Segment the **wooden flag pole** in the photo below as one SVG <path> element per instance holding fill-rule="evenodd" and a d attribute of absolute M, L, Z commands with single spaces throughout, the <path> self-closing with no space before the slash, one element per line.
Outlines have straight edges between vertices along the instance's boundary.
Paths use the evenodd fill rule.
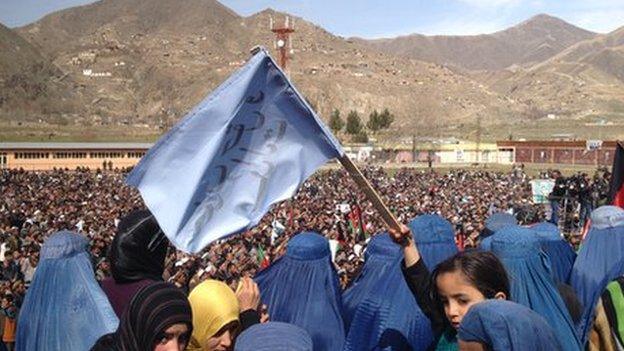
<path fill-rule="evenodd" d="M 357 167 L 345 153 L 343 156 L 338 158 L 340 162 L 360 188 L 365 193 L 376 209 L 380 214 L 386 225 L 400 232 L 401 230 L 399 222 L 386 206 L 379 195 Z"/>

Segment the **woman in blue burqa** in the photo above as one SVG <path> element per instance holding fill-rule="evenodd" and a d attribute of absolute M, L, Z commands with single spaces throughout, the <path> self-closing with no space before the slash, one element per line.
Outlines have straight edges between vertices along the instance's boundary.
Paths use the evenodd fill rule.
<path fill-rule="evenodd" d="M 600 296 L 610 281 L 624 274 L 624 267 L 620 264 L 624 259 L 624 209 L 614 206 L 602 206 L 592 212 L 591 217 L 591 227 L 581 247 L 571 273 L 571 283 L 583 305 L 583 316 L 578 327 L 582 341 L 585 342 L 594 318 L 594 310 Z"/>
<path fill-rule="evenodd" d="M 484 351 L 488 350 L 497 351 L 547 351 L 568 350 L 561 347 L 552 328 L 547 323 L 542 316 L 522 305 L 506 300 L 486 300 L 471 307 L 463 319 L 459 328 L 458 335 L 460 350 Z"/>
<path fill-rule="evenodd" d="M 234 351 L 274 351 L 278 350 L 291 351 L 313 351 L 312 340 L 307 332 L 301 328 L 291 324 L 280 322 L 268 322 L 266 323 L 260 323 L 250 327 L 238 336 L 235 346 Z"/>
<path fill-rule="evenodd" d="M 536 234 L 543 250 L 548 256 L 552 265 L 552 272 L 553 278 L 557 284 L 563 283 L 568 284 L 572 269 L 577 255 L 569 243 L 561 237 L 558 227 L 549 222 L 543 222 L 530 227 Z"/>
<path fill-rule="evenodd" d="M 504 212 L 498 212 L 492 214 L 484 223 L 485 227 L 481 232 L 479 238 L 480 238 L 479 247 L 480 249 L 490 251 L 491 249 L 491 243 L 494 235 L 499 231 L 505 227 L 510 226 L 515 226 L 518 224 L 516 218 L 512 215 L 508 213 Z"/>
<path fill-rule="evenodd" d="M 437 214 L 426 214 L 417 217 L 409 223 L 409 227 L 414 236 L 414 240 L 425 264 L 430 271 L 434 270 L 439 263 L 459 252 L 455 242 L 454 230 L 451 223 Z"/>
<path fill-rule="evenodd" d="M 434 338 L 430 322 L 421 310 L 408 287 L 401 269 L 403 254 L 400 246 L 393 241 L 387 233 L 375 235 L 370 241 L 365 252 L 365 263 L 361 272 L 352 285 L 343 293 L 344 317 L 348 332 L 344 350 L 427 350 Z"/>
<path fill-rule="evenodd" d="M 492 252 L 501 260 L 510 278 L 510 286 L 511 300 L 530 308 L 542 316 L 553 329 L 563 349 L 572 351 L 582 349 L 570 314 L 561 296 L 551 275 L 549 258 L 541 249 L 538 238 L 530 229 L 517 226 L 503 228 L 492 237 Z"/>
<path fill-rule="evenodd" d="M 107 298 L 96 281 L 88 250 L 88 242 L 83 236 L 67 231 L 62 231 L 54 234 L 46 240 L 40 252 L 40 261 L 31 285 L 28 290 L 19 316 L 16 341 L 16 350 L 23 351 L 88 350 L 100 336 L 115 331 L 118 324 L 118 320 Z"/>
<path fill-rule="evenodd" d="M 268 306 L 269 313 L 271 320 L 293 324 L 302 328 L 308 332 L 312 338 L 315 351 L 328 351 L 341 350 L 344 344 L 345 332 L 342 316 L 342 303 L 337 275 L 331 261 L 330 249 L 327 239 L 315 233 L 309 232 L 303 232 L 291 238 L 287 246 L 286 254 L 271 265 L 256 275 L 255 279 L 260 289 L 262 302 Z"/>

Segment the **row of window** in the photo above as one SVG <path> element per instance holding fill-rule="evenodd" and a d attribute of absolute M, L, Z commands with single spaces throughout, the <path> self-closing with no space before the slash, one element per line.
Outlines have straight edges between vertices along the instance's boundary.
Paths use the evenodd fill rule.
<path fill-rule="evenodd" d="M 15 153 L 15 158 L 18 159 L 32 159 L 49 158 L 49 153 L 37 152 L 17 152 L 19 153 Z"/>
<path fill-rule="evenodd" d="M 146 152 L 130 152 L 126 153 L 116 152 L 94 152 L 90 153 L 82 152 L 56 152 L 51 154 L 54 159 L 76 159 L 91 158 L 103 158 L 107 159 L 112 158 L 122 158 L 126 157 L 131 158 L 140 158 L 144 156 Z M 15 159 L 45 159 L 50 158 L 50 152 L 19 152 L 15 154 Z M 5 156 L 7 154 L 2 154 Z"/>
<path fill-rule="evenodd" d="M 58 152 L 53 154 L 53 158 L 58 159 L 74 159 L 78 158 L 79 159 L 83 158 L 87 158 L 87 153 L 83 152 Z"/>
<path fill-rule="evenodd" d="M 93 158 L 122 158 L 124 157 L 124 153 L 116 152 L 98 152 L 94 153 L 90 153 L 90 157 Z"/>

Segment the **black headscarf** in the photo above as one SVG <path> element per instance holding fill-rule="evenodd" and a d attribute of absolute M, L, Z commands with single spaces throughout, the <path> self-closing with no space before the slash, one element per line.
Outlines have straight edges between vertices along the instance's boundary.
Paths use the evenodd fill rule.
<path fill-rule="evenodd" d="M 127 283 L 145 279 L 162 280 L 168 245 L 168 241 L 153 215 L 147 210 L 137 210 L 124 217 L 119 223 L 117 232 L 109 252 L 112 276 L 117 283 Z"/>
<path fill-rule="evenodd" d="M 172 284 L 161 282 L 157 282 L 143 288 L 137 292 L 121 319 L 117 331 L 101 337 L 91 351 L 153 351 L 155 344 L 158 340 L 159 334 L 174 324 L 183 323 L 187 325 L 189 338 L 192 333 L 192 312 L 190 304 L 186 295 Z"/>

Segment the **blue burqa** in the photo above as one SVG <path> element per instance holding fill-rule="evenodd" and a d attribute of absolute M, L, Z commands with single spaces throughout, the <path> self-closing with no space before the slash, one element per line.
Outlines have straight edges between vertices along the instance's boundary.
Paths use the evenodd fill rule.
<path fill-rule="evenodd" d="M 558 291 L 551 274 L 548 256 L 542 251 L 537 237 L 532 233 L 531 229 L 516 226 L 514 227 L 506 227 L 497 232 L 493 237 L 492 244 L 492 251 L 502 262 L 509 276 L 511 300 L 526 306 L 530 308 L 542 316 L 554 330 L 556 335 L 564 350 L 581 350 L 581 345 L 570 315 L 563 300 Z"/>
<path fill-rule="evenodd" d="M 510 301 L 493 299 L 484 301 L 472 306 L 463 318 L 458 333 L 458 339 L 465 341 L 474 341 L 487 345 L 492 351 L 549 351 L 566 350 L 561 347 L 553 330 L 541 316 L 525 306 Z"/>
<path fill-rule="evenodd" d="M 325 351 L 342 350 L 345 338 L 345 329 L 342 317 L 342 302 L 337 274 L 332 264 L 328 240 L 313 232 L 303 232 L 290 239 L 285 256 L 275 261 L 272 265 L 258 273 L 254 278 L 260 289 L 262 302 L 268 306 L 271 320 L 293 324 L 302 328 L 309 333 L 313 341 L 315 351 Z"/>
<path fill-rule="evenodd" d="M 237 337 L 234 351 L 277 351 L 281 350 L 286 351 L 313 351 L 312 340 L 306 331 L 301 328 L 291 324 L 280 322 L 268 322 L 254 325 L 250 327 Z"/>
<path fill-rule="evenodd" d="M 561 237 L 559 230 L 555 225 L 549 222 L 543 222 L 530 227 L 537 236 L 543 251 L 548 255 L 551 265 L 553 278 L 557 284 L 563 283 L 568 284 L 574 263 L 577 255 L 569 243 Z"/>
<path fill-rule="evenodd" d="M 493 235 L 498 231 L 505 227 L 510 226 L 516 226 L 517 222 L 516 218 L 512 215 L 508 213 L 503 212 L 499 212 L 491 215 L 485 222 L 485 227 L 480 234 L 480 239 L 479 248 L 483 250 L 490 251 L 491 249 L 491 243 L 493 239 Z"/>
<path fill-rule="evenodd" d="M 455 243 L 454 231 L 451 223 L 438 215 L 427 214 L 416 217 L 408 224 L 412 232 L 419 251 L 422 258 L 429 271 L 433 271 L 438 264 L 448 258 L 458 253 L 458 249 Z"/>
<path fill-rule="evenodd" d="M 426 350 L 433 341 L 433 334 L 430 323 L 419 307 L 406 282 L 401 270 L 402 253 L 400 247 L 394 243 L 387 233 L 373 236 L 365 252 L 365 264 L 360 274 L 353 284 L 343 295 L 345 310 L 344 318 L 349 328 L 344 350 Z"/>
<path fill-rule="evenodd" d="M 117 329 L 118 320 L 106 296 L 95 279 L 89 253 L 87 252 L 88 242 L 83 236 L 67 231 L 61 231 L 48 238 L 41 249 L 39 262 L 31 285 L 28 290 L 19 315 L 16 340 L 16 351 L 44 351 L 89 350 L 100 336 L 113 332 Z"/>
<path fill-rule="evenodd" d="M 583 243 L 573 267 L 570 281 L 583 305 L 583 315 L 579 329 L 582 341 L 586 341 L 587 332 L 591 327 L 594 309 L 598 299 L 608 282 L 624 274 L 620 264 L 624 257 L 624 210 L 614 206 L 603 206 L 591 212 L 591 227 Z"/>

